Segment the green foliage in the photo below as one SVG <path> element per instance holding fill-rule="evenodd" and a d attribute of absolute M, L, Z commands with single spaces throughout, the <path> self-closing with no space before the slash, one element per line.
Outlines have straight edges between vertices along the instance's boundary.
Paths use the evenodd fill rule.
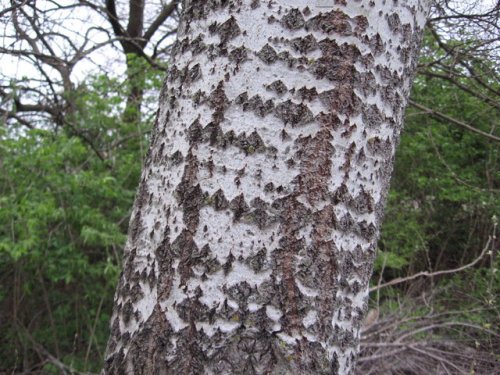
<path fill-rule="evenodd" d="M 499 149 L 497 144 L 486 138 L 451 124 L 439 122 L 417 109 L 409 108 L 404 130 L 396 159 L 395 170 L 384 219 L 373 281 L 389 281 L 396 277 L 405 277 L 421 271 L 433 271 L 457 268 L 469 263 L 480 255 L 490 236 L 494 236 L 495 216 L 500 210 L 499 190 L 500 186 Z M 384 308 L 393 311 L 398 310 L 398 304 L 393 302 L 395 297 L 402 292 L 411 297 L 434 290 L 440 297 L 433 300 L 435 309 L 464 311 L 460 318 L 483 325 L 492 323 L 500 318 L 498 300 L 494 299 L 500 290 L 500 279 L 498 275 L 498 259 L 492 263 L 491 258 L 496 250 L 491 243 L 492 255 L 487 255 L 474 267 L 454 275 L 429 279 L 422 278 L 380 290 Z M 412 95 L 414 101 L 476 127 L 488 134 L 494 129 L 500 114 L 498 110 L 476 97 L 456 88 L 451 82 L 423 76 L 419 76 L 415 82 Z M 425 48 L 427 57 L 436 50 L 433 41 L 428 35 Z M 422 63 L 433 61 L 436 57 L 452 59 L 439 50 L 434 56 L 422 58 Z M 472 85 L 471 78 L 462 78 L 461 84 Z M 489 82 L 493 87 L 500 88 L 497 82 Z"/>
<path fill-rule="evenodd" d="M 97 372 L 100 368 L 107 337 L 114 289 L 120 270 L 121 250 L 126 238 L 128 220 L 140 174 L 141 158 L 147 146 L 147 135 L 152 123 L 126 123 L 122 120 L 123 102 L 127 87 L 117 79 L 97 76 L 90 78 L 77 89 L 76 106 L 68 120 L 69 126 L 58 131 L 48 130 L 32 130 L 2 134 L 0 140 L 1 171 L 0 176 L 0 315 L 9 317 L 0 321 L 0 373 L 30 363 L 37 364 L 36 344 L 40 346 L 72 368 L 82 371 L 90 370 Z M 42 370 L 46 373 L 60 373 L 52 364 L 46 364 Z"/>
<path fill-rule="evenodd" d="M 477 256 L 492 230 L 492 217 L 500 208 L 498 193 L 500 183 L 499 148 L 494 142 L 455 125 L 438 122 L 427 114 L 410 107 L 407 112 L 406 124 L 398 151 L 394 175 L 379 246 L 381 250 L 375 269 L 380 271 L 383 264 L 383 257 L 387 256 L 385 267 L 392 269 L 390 275 L 404 276 L 403 268 L 408 271 L 441 269 L 456 266 Z M 416 78 L 411 99 L 428 107 L 470 124 L 487 133 L 493 131 L 500 112 L 479 98 L 457 89 L 451 82 L 423 75 Z M 423 48 L 425 53 L 421 61 L 422 65 L 441 59 L 443 64 L 451 63 L 454 57 L 437 48 L 435 40 L 428 34 Z M 473 86 L 472 78 L 457 79 L 464 85 Z M 497 82 L 490 82 L 493 87 L 500 88 Z"/>

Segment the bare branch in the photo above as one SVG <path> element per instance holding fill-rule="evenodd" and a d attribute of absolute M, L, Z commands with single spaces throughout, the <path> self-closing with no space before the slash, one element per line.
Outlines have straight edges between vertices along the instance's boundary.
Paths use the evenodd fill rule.
<path fill-rule="evenodd" d="M 442 113 L 422 105 L 411 100 L 409 100 L 409 104 L 416 108 L 421 110 L 428 114 L 432 117 L 436 119 L 441 121 L 445 121 L 456 125 L 492 140 L 500 143 L 500 137 L 485 132 L 461 121 L 455 119 Z"/>
<path fill-rule="evenodd" d="M 167 19 L 176 10 L 179 0 L 174 0 L 168 4 L 163 7 L 158 17 L 154 20 L 146 31 L 142 39 L 147 43 L 158 29 Z"/>
<path fill-rule="evenodd" d="M 375 286 L 370 288 L 370 292 L 376 291 L 386 287 L 392 286 L 413 280 L 420 277 L 434 277 L 443 275 L 448 274 L 452 274 L 460 272 L 472 267 L 478 263 L 486 255 L 491 241 L 491 237 L 490 236 L 484 248 L 479 256 L 474 260 L 470 263 L 455 269 L 444 270 L 433 272 L 423 271 L 413 275 L 407 277 L 394 279 L 386 283 Z"/>

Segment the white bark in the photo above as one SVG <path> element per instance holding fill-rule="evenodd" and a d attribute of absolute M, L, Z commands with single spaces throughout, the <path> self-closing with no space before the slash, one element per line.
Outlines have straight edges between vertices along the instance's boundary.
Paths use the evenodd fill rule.
<path fill-rule="evenodd" d="M 268 0 L 190 1 L 184 4 L 185 11 L 170 72 L 160 99 L 160 108 L 155 131 L 132 218 L 123 274 L 118 287 L 105 373 L 182 374 L 348 374 L 352 369 L 358 348 L 360 325 L 365 311 L 375 246 L 393 161 L 428 6 L 425 0 L 349 1 Z"/>

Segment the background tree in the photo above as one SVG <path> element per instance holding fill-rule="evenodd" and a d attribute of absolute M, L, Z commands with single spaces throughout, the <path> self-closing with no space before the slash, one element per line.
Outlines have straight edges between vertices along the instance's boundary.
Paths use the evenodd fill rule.
<path fill-rule="evenodd" d="M 91 145 L 96 136 L 75 124 L 70 118 L 76 107 L 76 101 L 79 95 L 78 88 L 80 77 L 90 71 L 99 71 L 117 78 L 124 70 L 127 77 L 127 100 L 124 110 L 124 123 L 139 124 L 145 79 L 144 74 L 148 63 L 157 69 L 164 70 L 165 66 L 160 60 L 166 61 L 171 43 L 170 37 L 175 34 L 178 1 L 174 0 L 165 4 L 138 0 L 127 2 L 108 0 L 103 4 L 87 1 L 58 2 L 13 1 L 0 13 L 6 29 L 4 42 L 0 51 L 5 57 L 10 55 L 9 63 L 18 65 L 21 75 L 12 65 L 0 79 L 3 117 L 32 128 L 41 124 L 46 125 L 66 126 Z M 110 64 L 99 55 L 100 50 L 105 50 L 116 59 L 125 63 L 121 68 L 119 64 Z M 145 10 L 150 15 L 145 17 Z"/>
<path fill-rule="evenodd" d="M 159 14 L 149 22 L 149 26 L 145 29 L 145 19 L 146 1 L 142 0 L 133 0 L 129 1 L 128 21 L 126 28 L 122 25 L 117 12 L 117 5 L 115 0 L 106 0 L 106 15 L 115 35 L 118 39 L 121 46 L 122 50 L 126 57 L 126 65 L 127 81 L 130 85 L 125 111 L 125 121 L 135 123 L 140 120 L 141 106 L 143 100 L 145 75 L 144 74 L 144 65 L 137 65 L 141 58 L 145 57 L 148 63 L 165 57 L 165 52 L 162 48 L 165 40 L 175 34 L 175 29 L 164 32 L 161 28 L 172 15 L 176 11 L 179 0 L 174 0 L 168 3 L 159 6 L 155 4 L 155 8 L 159 9 Z M 159 39 L 153 47 L 151 57 L 146 54 L 146 48 L 151 42 L 153 37 L 160 29 L 161 31 Z M 150 15 L 155 13 L 150 10 Z"/>

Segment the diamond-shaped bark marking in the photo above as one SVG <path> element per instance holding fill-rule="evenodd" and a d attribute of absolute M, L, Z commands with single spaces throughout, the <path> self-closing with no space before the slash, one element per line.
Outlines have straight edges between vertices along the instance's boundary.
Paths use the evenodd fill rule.
<path fill-rule="evenodd" d="M 198 252 L 198 248 L 193 238 L 193 236 L 188 230 L 184 229 L 177 237 L 174 241 L 171 246 L 171 251 L 172 255 L 178 258 L 182 256 L 184 253 L 193 254 Z"/>
<path fill-rule="evenodd" d="M 229 104 L 229 100 L 225 94 L 224 87 L 224 82 L 220 81 L 216 89 L 209 94 L 208 100 L 210 108 L 215 109 L 223 110 L 226 109 Z"/>
<path fill-rule="evenodd" d="M 230 209 L 233 211 L 234 215 L 234 221 L 238 221 L 243 215 L 245 213 L 249 211 L 249 207 L 246 202 L 243 194 L 240 194 L 231 201 L 229 205 Z"/>
<path fill-rule="evenodd" d="M 239 47 L 234 49 L 229 52 L 229 60 L 236 63 L 237 64 L 239 64 L 247 60 L 248 56 L 248 50 L 244 47 L 246 46 L 241 46 Z"/>
<path fill-rule="evenodd" d="M 193 82 L 201 78 L 201 69 L 200 64 L 197 64 L 192 67 L 192 68 L 188 70 L 187 77 L 187 81 L 189 82 Z"/>
<path fill-rule="evenodd" d="M 241 34 L 241 30 L 234 17 L 235 16 L 231 16 L 230 18 L 220 25 L 214 26 L 213 28 L 211 24 L 212 29 L 216 29 L 213 31 L 220 36 L 221 42 L 224 46 L 230 40 L 236 37 Z"/>
<path fill-rule="evenodd" d="M 281 24 L 286 28 L 292 30 L 297 30 L 303 27 L 305 23 L 304 17 L 303 16 L 300 10 L 296 8 L 292 8 L 285 16 L 283 16 L 281 20 Z"/>
<path fill-rule="evenodd" d="M 272 91 L 276 92 L 278 95 L 282 95 L 288 91 L 288 89 L 284 83 L 280 80 L 277 80 L 266 86 L 266 89 Z"/>
<path fill-rule="evenodd" d="M 278 58 L 278 55 L 274 48 L 269 45 L 270 44 L 266 44 L 257 54 L 258 57 L 267 64 L 271 64 L 275 62 Z"/>
<path fill-rule="evenodd" d="M 305 25 L 306 29 L 311 29 L 315 31 L 321 31 L 328 34 L 335 33 L 344 36 L 350 36 L 352 33 L 352 28 L 350 22 L 350 17 L 346 14 L 338 10 L 333 10 L 328 12 L 322 13 L 308 20 Z"/>
<path fill-rule="evenodd" d="M 361 213 L 370 213 L 374 211 L 374 208 L 375 204 L 373 199 L 372 196 L 363 189 L 362 189 L 360 193 L 352 200 L 352 205 L 354 209 Z"/>
<path fill-rule="evenodd" d="M 369 224 L 364 220 L 358 224 L 358 234 L 363 238 L 368 241 L 372 241 L 377 233 L 377 229 L 373 223 L 369 223 Z"/>
<path fill-rule="evenodd" d="M 315 50 L 318 48 L 318 44 L 316 38 L 311 34 L 309 34 L 308 36 L 295 38 L 290 41 L 291 46 L 297 51 L 301 53 L 302 54 L 306 54 Z"/>
<path fill-rule="evenodd" d="M 285 124 L 289 124 L 293 126 L 298 126 L 305 125 L 309 123 L 314 119 L 313 115 L 311 111 L 307 106 L 302 103 L 298 104 L 294 103 L 290 100 L 289 100 L 280 104 L 276 107 L 275 112 L 276 116 L 282 120 Z"/>
<path fill-rule="evenodd" d="M 385 157 L 392 154 L 393 150 L 392 142 L 387 137 L 385 141 L 376 136 L 368 139 L 367 142 L 366 147 L 368 151 L 371 155 L 379 157 L 380 156 Z"/>
<path fill-rule="evenodd" d="M 264 266 L 267 262 L 267 250 L 264 246 L 264 248 L 260 249 L 256 254 L 252 255 L 246 259 L 246 263 L 256 272 L 257 272 L 261 271 Z"/>
<path fill-rule="evenodd" d="M 315 87 L 313 87 L 309 89 L 305 86 L 296 91 L 296 95 L 302 100 L 312 101 L 318 97 L 318 95 L 317 91 Z"/>

